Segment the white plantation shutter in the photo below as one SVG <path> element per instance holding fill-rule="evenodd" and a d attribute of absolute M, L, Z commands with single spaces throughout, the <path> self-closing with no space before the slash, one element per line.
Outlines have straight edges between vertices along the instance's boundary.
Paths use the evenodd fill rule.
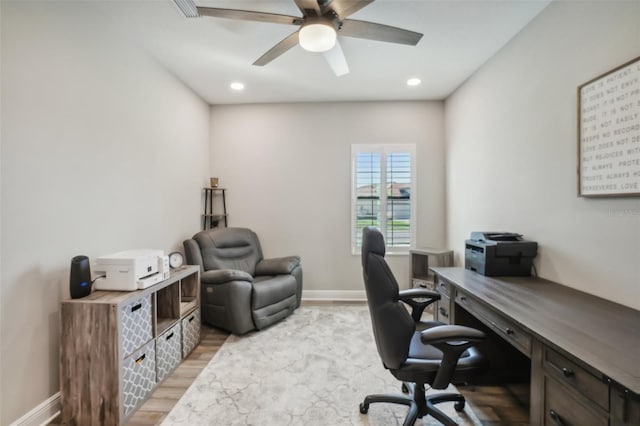
<path fill-rule="evenodd" d="M 414 239 L 415 231 L 414 219 L 415 201 L 415 184 L 414 179 L 415 145 L 399 145 L 395 144 L 373 145 L 353 144 L 352 149 L 352 207 L 351 212 L 352 234 L 352 251 L 355 255 L 361 251 L 362 229 L 366 226 L 374 226 L 379 228 L 384 236 L 388 253 L 407 253 Z"/>

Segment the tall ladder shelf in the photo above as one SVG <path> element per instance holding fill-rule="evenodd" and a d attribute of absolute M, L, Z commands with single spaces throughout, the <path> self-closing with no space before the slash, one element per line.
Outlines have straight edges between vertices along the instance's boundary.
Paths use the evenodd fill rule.
<path fill-rule="evenodd" d="M 203 230 L 220 226 L 220 221 L 224 220 L 224 227 L 227 227 L 226 188 L 210 187 L 204 187 L 204 214 L 202 215 L 203 219 Z M 222 213 L 214 213 L 214 197 L 222 199 Z"/>

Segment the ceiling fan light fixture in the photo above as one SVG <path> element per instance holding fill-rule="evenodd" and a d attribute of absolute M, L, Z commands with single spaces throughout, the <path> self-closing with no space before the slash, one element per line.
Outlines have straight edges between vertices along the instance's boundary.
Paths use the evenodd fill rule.
<path fill-rule="evenodd" d="M 333 48 L 336 43 L 337 34 L 335 29 L 330 23 L 317 22 L 309 24 L 303 25 L 299 31 L 299 43 L 302 48 L 311 52 L 324 52 Z"/>

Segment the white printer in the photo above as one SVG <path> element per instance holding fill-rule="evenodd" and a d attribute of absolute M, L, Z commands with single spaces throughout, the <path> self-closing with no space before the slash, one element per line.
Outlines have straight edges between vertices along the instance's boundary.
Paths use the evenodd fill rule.
<path fill-rule="evenodd" d="M 104 277 L 95 281 L 94 288 L 98 290 L 108 290 L 131 291 L 147 288 L 164 280 L 169 278 L 170 272 L 168 256 L 165 256 L 163 250 L 146 250 L 130 250 L 99 257 L 96 259 L 94 270 L 98 275 L 104 275 Z"/>

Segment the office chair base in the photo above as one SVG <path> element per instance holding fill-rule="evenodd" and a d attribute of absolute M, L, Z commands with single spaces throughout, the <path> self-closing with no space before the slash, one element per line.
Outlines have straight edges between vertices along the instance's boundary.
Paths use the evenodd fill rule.
<path fill-rule="evenodd" d="M 392 403 L 405 405 L 409 406 L 409 411 L 402 426 L 413 426 L 416 420 L 425 416 L 430 415 L 446 426 L 455 426 L 458 424 L 434 405 L 444 402 L 455 402 L 454 407 L 455 411 L 462 411 L 465 406 L 465 400 L 462 395 L 453 393 L 444 393 L 427 396 L 425 396 L 424 386 L 406 382 L 402 382 L 402 392 L 408 394 L 407 396 L 399 395 L 389 395 L 379 394 L 366 396 L 364 400 L 359 407 L 360 413 L 367 414 L 369 407 L 371 403 Z"/>
<path fill-rule="evenodd" d="M 409 406 L 409 411 L 402 426 L 413 426 L 418 417 L 419 413 L 418 405 L 416 403 L 412 398 L 398 395 L 390 395 L 379 394 L 375 395 L 369 395 L 365 397 L 364 402 L 361 403 L 359 407 L 362 414 L 367 414 L 370 403 L 392 403 L 405 405 Z"/>

